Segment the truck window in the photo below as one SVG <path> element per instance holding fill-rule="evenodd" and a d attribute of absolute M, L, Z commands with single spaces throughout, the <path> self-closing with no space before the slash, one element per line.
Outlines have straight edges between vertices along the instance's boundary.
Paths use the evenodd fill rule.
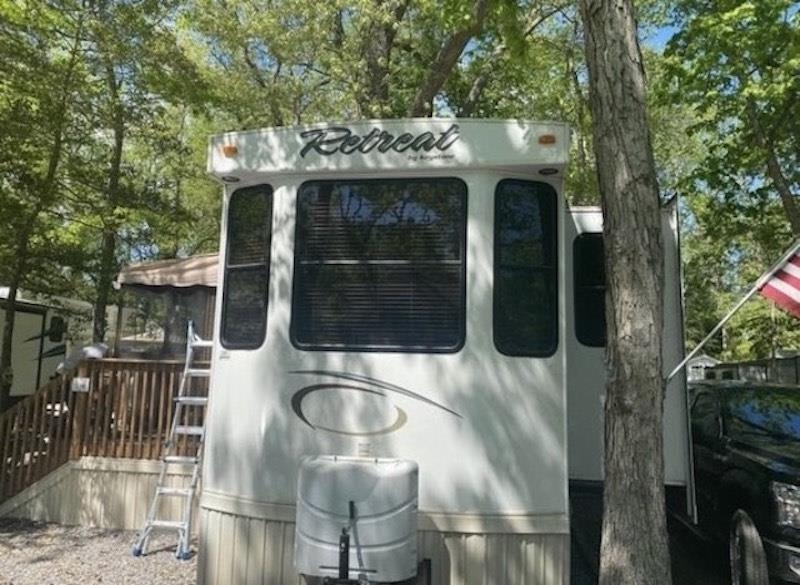
<path fill-rule="evenodd" d="M 516 180 L 504 180 L 499 183 L 495 191 L 494 268 L 494 343 L 498 350 L 505 355 L 547 357 L 555 352 L 558 338 L 557 313 L 556 192 L 551 186 L 545 183 Z"/>
<path fill-rule="evenodd" d="M 231 196 L 228 209 L 227 242 L 221 328 L 221 342 L 224 347 L 234 349 L 248 349 L 257 348 L 263 343 L 266 331 L 267 299 L 270 253 L 272 205 L 272 189 L 268 184 L 236 190 Z"/>
<path fill-rule="evenodd" d="M 574 312 L 576 337 L 580 343 L 592 347 L 602 347 L 606 345 L 605 284 L 604 249 L 602 233 L 585 233 L 578 236 L 573 244 Z"/>
<path fill-rule="evenodd" d="M 708 441 L 719 437 L 720 430 L 720 408 L 716 396 L 711 392 L 702 392 L 697 394 L 691 408 L 691 420 L 692 434 L 695 441 L 702 444 Z"/>
<path fill-rule="evenodd" d="M 453 178 L 431 179 L 402 179 L 315 181 L 304 183 L 298 192 L 291 339 L 297 348 L 312 350 L 328 349 L 421 352 L 456 352 L 463 346 L 465 334 L 467 188 L 463 181 Z"/>
<path fill-rule="evenodd" d="M 795 387 L 778 388 L 757 386 L 753 388 L 730 389 L 726 392 L 725 413 L 728 433 L 731 437 L 747 441 L 758 435 L 788 444 L 800 442 L 800 395 Z"/>

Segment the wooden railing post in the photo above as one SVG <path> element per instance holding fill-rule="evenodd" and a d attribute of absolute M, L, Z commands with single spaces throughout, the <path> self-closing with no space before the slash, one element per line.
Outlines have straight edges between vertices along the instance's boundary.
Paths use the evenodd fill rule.
<path fill-rule="evenodd" d="M 91 388 L 86 391 L 82 391 L 76 392 L 80 383 L 79 379 L 88 379 L 88 366 L 86 362 L 82 362 L 79 366 L 77 375 L 73 380 L 73 384 L 70 391 L 75 393 L 73 421 L 70 452 L 70 459 L 72 460 L 81 457 L 83 453 L 83 442 L 86 425 L 87 413 Z"/>

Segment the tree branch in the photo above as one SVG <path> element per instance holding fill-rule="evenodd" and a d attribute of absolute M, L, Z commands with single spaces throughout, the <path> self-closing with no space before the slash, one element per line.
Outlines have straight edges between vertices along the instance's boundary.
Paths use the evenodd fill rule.
<path fill-rule="evenodd" d="M 469 25 L 455 32 L 445 41 L 417 93 L 408 112 L 409 116 L 414 117 L 431 116 L 433 100 L 444 84 L 461 55 L 468 42 L 482 30 L 488 11 L 488 0 L 475 0 Z"/>
<path fill-rule="evenodd" d="M 747 113 L 757 142 L 762 149 L 766 160 L 767 172 L 780 197 L 783 207 L 795 236 L 800 236 L 800 211 L 789 183 L 784 174 L 773 143 L 762 127 L 755 104 L 751 98 L 747 104 Z"/>
<path fill-rule="evenodd" d="M 485 89 L 488 85 L 495 71 L 495 63 L 505 52 L 508 48 L 506 44 L 502 42 L 494 48 L 488 59 L 485 60 L 478 75 L 474 79 L 466 99 L 458 111 L 458 117 L 468 117 L 472 116 Z M 523 39 L 531 37 L 535 30 L 555 14 L 561 12 L 573 2 L 569 2 L 554 7 L 550 10 L 540 14 L 533 19 L 533 12 L 526 20 L 530 23 L 526 28 L 523 34 Z"/>

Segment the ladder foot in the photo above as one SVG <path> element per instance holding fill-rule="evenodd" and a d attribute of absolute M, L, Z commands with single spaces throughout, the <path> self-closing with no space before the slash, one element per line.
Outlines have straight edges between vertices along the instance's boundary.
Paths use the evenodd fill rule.
<path fill-rule="evenodd" d="M 134 546 L 132 549 L 132 556 L 137 557 L 138 557 L 142 556 L 143 552 L 143 551 L 142 547 L 138 546 Z"/>
<path fill-rule="evenodd" d="M 193 557 L 193 553 L 190 551 L 178 551 L 176 554 L 176 558 L 179 560 L 189 560 Z"/>

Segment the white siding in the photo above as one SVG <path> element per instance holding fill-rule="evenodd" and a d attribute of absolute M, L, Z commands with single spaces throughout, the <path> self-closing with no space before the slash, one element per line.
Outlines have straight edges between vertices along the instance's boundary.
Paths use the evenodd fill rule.
<path fill-rule="evenodd" d="M 433 585 L 566 585 L 569 581 L 569 536 L 564 534 L 476 534 L 419 531 L 420 558 L 432 559 Z M 201 509 L 201 521 L 200 554 L 198 560 L 198 585 L 225 585 L 232 583 L 267 585 L 292 585 L 305 583 L 296 573 L 293 565 L 294 523 L 242 516 L 208 509 Z"/>
<path fill-rule="evenodd" d="M 114 459 L 86 457 L 68 463 L 22 492 L 0 505 L 0 517 L 24 518 L 36 521 L 53 522 L 68 525 L 93 526 L 110 529 L 138 530 L 143 527 L 148 507 L 153 497 L 160 465 L 159 461 Z M 179 519 L 180 503 L 177 498 L 161 498 L 165 506 L 160 517 Z M 168 476 L 168 484 L 177 486 L 189 485 L 190 471 L 188 467 L 180 473 Z M 196 508 L 193 517 L 197 518 Z"/>

